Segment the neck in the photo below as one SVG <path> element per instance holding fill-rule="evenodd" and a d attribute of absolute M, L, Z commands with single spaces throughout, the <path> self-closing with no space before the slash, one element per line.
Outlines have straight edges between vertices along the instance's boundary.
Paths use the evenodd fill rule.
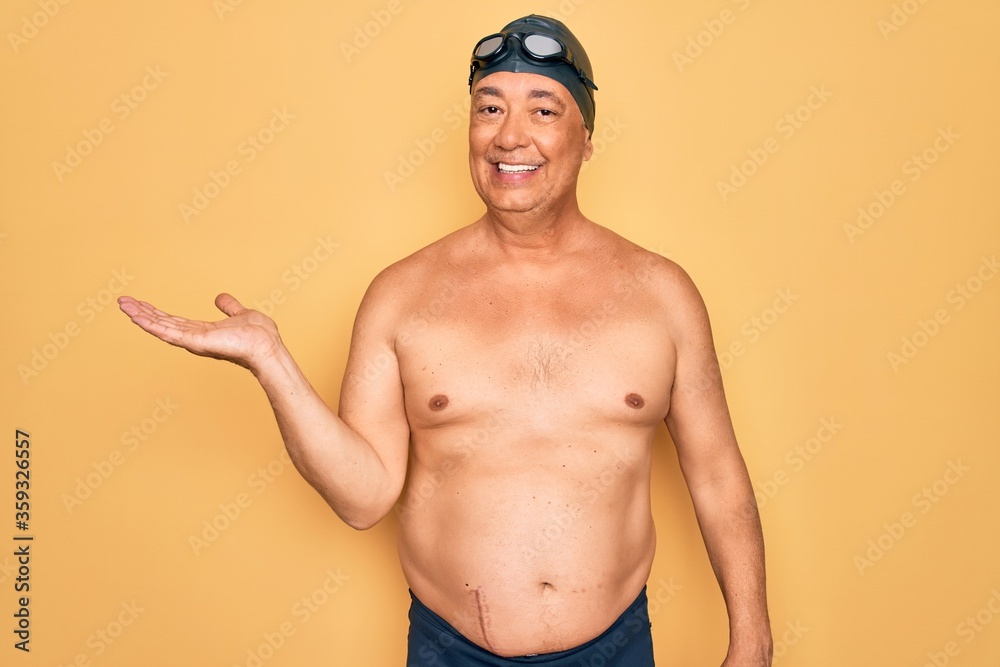
<path fill-rule="evenodd" d="M 510 259 L 519 260 L 533 260 L 556 259 L 578 246 L 585 229 L 592 223 L 582 214 L 574 201 L 572 205 L 558 211 L 531 211 L 525 212 L 503 211 L 489 208 L 481 220 L 491 244 Z"/>

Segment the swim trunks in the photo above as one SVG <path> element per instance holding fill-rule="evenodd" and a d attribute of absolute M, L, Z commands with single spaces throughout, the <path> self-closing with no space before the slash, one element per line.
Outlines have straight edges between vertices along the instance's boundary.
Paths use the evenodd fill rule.
<path fill-rule="evenodd" d="M 410 599 L 407 667 L 499 667 L 519 665 L 544 665 L 548 667 L 653 667 L 654 663 L 646 590 L 644 586 L 638 597 L 607 630 L 597 637 L 577 647 L 558 652 L 517 657 L 502 657 L 486 650 L 468 640 L 443 619 L 424 605 L 410 592 Z"/>

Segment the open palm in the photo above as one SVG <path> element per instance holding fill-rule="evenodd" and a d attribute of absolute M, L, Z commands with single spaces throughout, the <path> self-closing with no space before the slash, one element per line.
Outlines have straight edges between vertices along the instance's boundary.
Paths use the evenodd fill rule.
<path fill-rule="evenodd" d="M 119 297 L 119 306 L 137 326 L 163 341 L 185 349 L 197 355 L 227 360 L 254 371 L 281 343 L 276 325 L 272 319 L 256 310 L 245 308 L 231 295 L 224 293 L 216 296 L 215 305 L 229 317 L 215 322 L 193 320 L 168 314 L 145 302 L 126 296 Z"/>

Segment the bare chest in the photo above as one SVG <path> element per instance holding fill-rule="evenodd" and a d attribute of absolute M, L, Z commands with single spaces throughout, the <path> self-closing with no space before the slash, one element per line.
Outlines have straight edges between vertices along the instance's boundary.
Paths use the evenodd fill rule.
<path fill-rule="evenodd" d="M 664 315 L 653 300 L 634 294 L 618 294 L 612 288 L 584 291 L 571 288 L 502 293 L 487 287 L 454 285 L 451 299 L 431 298 L 415 305 L 397 339 L 397 353 L 405 393 L 407 413 L 413 427 L 433 427 L 503 412 L 509 418 L 536 429 L 557 428 L 571 419 L 576 424 L 636 423 L 651 424 L 661 421 L 667 412 L 675 361 L 674 348 L 663 324 Z"/>

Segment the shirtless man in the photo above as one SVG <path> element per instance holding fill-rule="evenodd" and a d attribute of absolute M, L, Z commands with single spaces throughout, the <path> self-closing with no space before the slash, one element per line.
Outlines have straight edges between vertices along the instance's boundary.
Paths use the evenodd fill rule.
<path fill-rule="evenodd" d="M 582 163 L 591 157 L 594 112 L 592 70 L 581 45 L 559 21 L 532 16 L 514 22 L 478 44 L 473 56 L 469 151 L 472 180 L 487 209 L 481 218 L 380 272 L 369 287 L 357 314 L 337 416 L 318 396 L 284 347 L 272 320 L 223 293 L 215 303 L 228 317 L 212 324 L 171 316 L 131 297 L 120 298 L 121 309 L 143 330 L 196 354 L 228 360 L 252 370 L 269 397 L 286 447 L 297 469 L 347 525 L 365 530 L 399 508 L 399 559 L 412 596 L 408 665 L 653 665 L 645 589 L 656 545 L 650 505 L 650 467 L 655 429 L 664 420 L 671 434 L 730 618 L 730 645 L 725 667 L 770 665 L 772 647 L 766 603 L 762 536 L 751 484 L 731 425 L 705 306 L 692 281 L 677 264 L 640 248 L 583 216 L 575 189 Z"/>

